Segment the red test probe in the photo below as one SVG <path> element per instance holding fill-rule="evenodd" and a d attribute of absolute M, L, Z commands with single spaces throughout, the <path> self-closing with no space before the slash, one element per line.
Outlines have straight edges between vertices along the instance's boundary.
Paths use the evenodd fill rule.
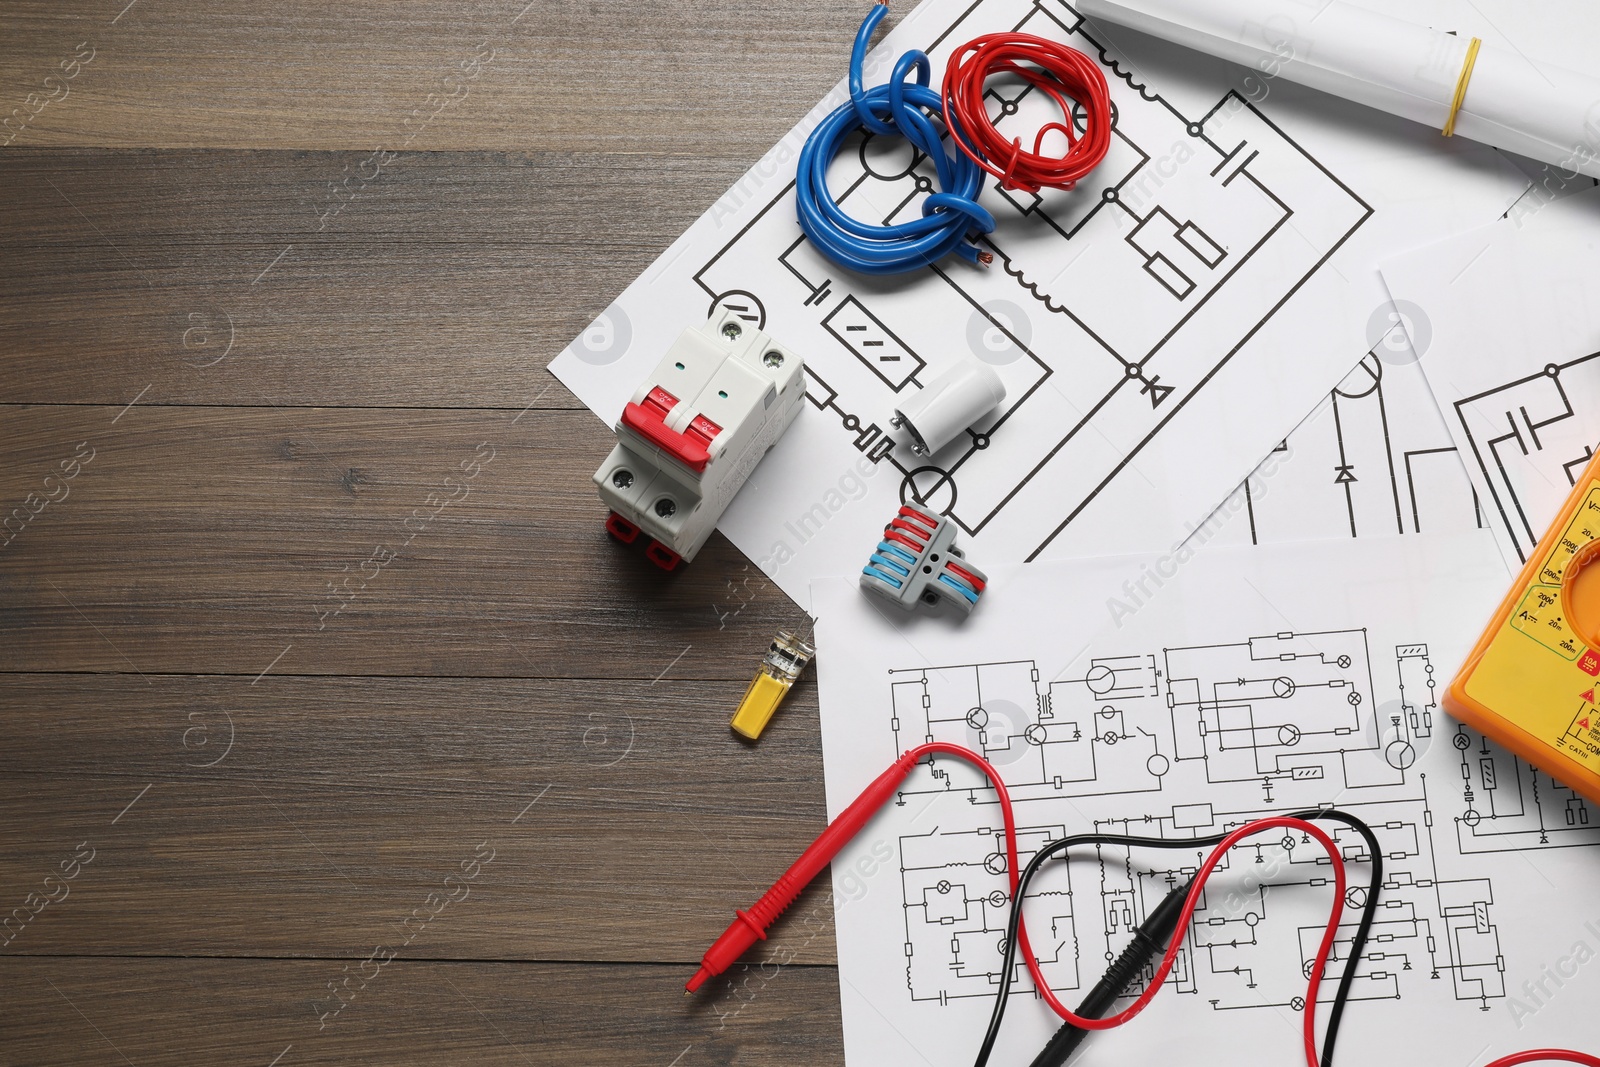
<path fill-rule="evenodd" d="M 699 969 L 686 985 L 686 994 L 695 992 L 709 979 L 726 971 L 765 934 L 779 916 L 896 792 L 918 762 L 927 755 L 944 754 L 963 759 L 981 769 L 996 790 L 1006 830 L 1008 871 L 1014 891 L 1020 873 L 1010 800 L 1004 784 L 994 768 L 973 751 L 952 743 L 932 742 L 911 748 L 878 777 L 832 822 L 761 898 L 746 911 L 736 909 L 736 918 L 706 952 Z M 1018 925 L 1018 947 L 1033 967 L 1037 967 L 1024 927 Z"/>

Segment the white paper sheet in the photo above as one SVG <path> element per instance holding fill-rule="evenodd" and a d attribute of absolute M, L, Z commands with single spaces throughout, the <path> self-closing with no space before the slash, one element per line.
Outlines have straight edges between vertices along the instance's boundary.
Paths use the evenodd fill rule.
<path fill-rule="evenodd" d="M 1383 274 L 1421 353 L 1420 361 L 1509 564 L 1520 566 L 1563 502 L 1600 436 L 1600 300 L 1594 290 L 1593 273 L 1600 260 L 1600 189 L 1550 204 L 1531 216 L 1500 222 L 1384 264 Z"/>
<path fill-rule="evenodd" d="M 1464 1067 L 1513 1050 L 1548 1044 L 1592 1048 L 1591 1008 L 1600 992 L 1600 913 L 1583 890 L 1600 879 L 1600 812 L 1441 713 L 1436 698 L 1503 591 L 1506 575 L 1489 533 L 1209 550 L 1165 568 L 1141 559 L 1033 563 L 1025 575 L 1001 573 L 967 624 L 885 614 L 842 578 L 815 583 L 828 809 L 835 814 L 904 749 L 933 737 L 983 749 L 1009 781 L 1027 854 L 1054 837 L 1095 828 L 1176 837 L 1198 837 L 1255 816 L 1332 801 L 1373 823 L 1388 854 L 1378 936 L 1361 965 L 1340 1041 L 1340 1062 Z M 1006 908 L 996 806 L 975 771 L 946 759 L 916 771 L 902 794 L 832 866 L 847 1059 L 852 1067 L 969 1065 L 990 1010 Z M 1084 1063 L 1274 1065 L 1298 1062 L 1304 971 L 1328 908 L 1327 870 L 1298 839 L 1288 851 L 1272 840 L 1236 853 L 1208 896 L 1168 988 L 1142 1017 L 1120 1030 L 1090 1037 Z M 1043 874 L 1026 907 L 1031 935 L 1054 985 L 1074 1004 L 1165 887 L 1172 856 L 1105 849 Z M 1027 1063 L 1058 1022 L 1026 992 L 1014 997 L 993 1064 Z M 1347 938 L 1359 913 L 1346 906 Z M 1112 596 L 1134 610 L 1107 609 Z"/>
<path fill-rule="evenodd" d="M 1009 561 L 1169 548 L 1203 520 L 1373 346 L 1372 323 L 1388 302 L 1373 265 L 1386 256 L 1498 216 L 1526 183 L 1496 155 L 1462 140 L 1441 147 L 1436 136 L 1324 95 L 1145 39 L 1127 56 L 1090 34 L 1075 10 L 1059 0 L 926 0 L 873 52 L 867 80 L 886 77 L 889 59 L 913 45 L 931 50 L 936 78 L 952 46 L 986 31 L 1017 28 L 1064 40 L 1102 60 L 1112 86 L 1118 133 L 1106 163 L 1075 191 L 1029 198 L 987 189 L 983 200 L 999 217 L 991 270 L 953 262 L 897 280 L 853 277 L 821 259 L 800 236 L 790 189 L 795 157 L 810 127 L 845 97 L 842 86 L 799 124 L 552 365 L 553 372 L 608 423 L 683 326 L 716 304 L 736 305 L 808 360 L 811 403 L 727 511 L 720 528 L 802 605 L 811 577 L 858 571 L 878 531 L 903 498 L 916 497 L 957 520 L 970 558 L 987 569 Z M 925 463 L 884 436 L 897 399 L 969 352 L 994 364 L 1011 393 L 999 413 Z M 912 161 L 904 145 L 874 141 L 842 154 L 829 178 L 853 213 L 898 218 L 917 211 L 927 161 Z M 1038 101 L 997 82 L 995 88 L 1019 109 L 1001 128 L 1039 126 Z"/>
<path fill-rule="evenodd" d="M 1469 37 L 1337 0 L 1082 0 L 1080 11 L 1092 18 L 1106 20 L 1297 82 L 1439 129 L 1445 125 L 1469 49 Z M 1529 58 L 1522 52 L 1485 42 L 1476 57 L 1454 133 L 1592 176 L 1600 176 L 1600 79 Z"/>
<path fill-rule="evenodd" d="M 1373 336 L 1382 335 L 1362 361 L 1192 535 L 1191 543 L 1223 545 L 1450 532 L 1489 528 L 1490 518 L 1465 464 L 1406 333 L 1406 323 L 1416 318 L 1389 306 L 1370 323 Z M 1531 174 L 1536 183 L 1507 213 L 1511 225 L 1520 226 L 1560 199 L 1594 189 L 1596 181 L 1548 172 Z M 1432 344 L 1431 327 L 1427 327 L 1422 343 Z"/>
<path fill-rule="evenodd" d="M 1463 532 L 1488 526 L 1469 477 L 1402 328 L 1398 324 L 1192 535 L 1190 544 L 1231 545 Z"/>

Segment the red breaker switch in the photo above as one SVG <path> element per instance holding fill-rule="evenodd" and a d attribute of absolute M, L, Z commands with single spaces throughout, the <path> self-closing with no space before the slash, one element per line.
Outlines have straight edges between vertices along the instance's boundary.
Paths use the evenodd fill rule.
<path fill-rule="evenodd" d="M 697 473 L 703 472 L 710 461 L 709 444 L 722 428 L 702 415 L 696 415 L 683 433 L 669 427 L 667 421 L 678 399 L 659 387 L 654 387 L 642 403 L 630 403 L 625 407 L 621 424 Z"/>
<path fill-rule="evenodd" d="M 801 358 L 731 312 L 723 311 L 708 322 L 685 330 L 628 402 L 616 427 L 617 443 L 593 477 L 602 500 L 612 511 L 605 527 L 626 544 L 648 533 L 646 556 L 667 571 L 693 559 L 754 467 L 798 414 L 806 388 Z"/>

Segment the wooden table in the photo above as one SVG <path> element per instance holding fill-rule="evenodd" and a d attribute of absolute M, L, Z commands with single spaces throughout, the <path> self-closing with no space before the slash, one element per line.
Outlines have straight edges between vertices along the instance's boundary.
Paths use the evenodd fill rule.
<path fill-rule="evenodd" d="M 795 964 L 749 967 L 695 999 L 679 991 L 708 943 L 824 822 L 815 688 L 808 677 L 758 747 L 737 743 L 725 723 L 774 630 L 806 624 L 802 613 L 719 536 L 688 569 L 668 576 L 606 537 L 590 474 L 608 448 L 608 430 L 547 374 L 545 364 L 840 77 L 857 12 L 818 0 L 788 3 L 471 0 L 467 3 L 16 0 L 0 14 L 0 214 L 0 509 L 11 518 L 0 538 L 0 802 L 3 806 L 0 1062 L 46 1064 L 823 1064 L 843 1058 L 827 895 L 810 891 L 778 928 Z"/>

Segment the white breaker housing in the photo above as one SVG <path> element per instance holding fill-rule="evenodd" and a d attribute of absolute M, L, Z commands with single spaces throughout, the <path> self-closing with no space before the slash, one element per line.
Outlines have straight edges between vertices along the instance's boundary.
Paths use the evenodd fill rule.
<path fill-rule="evenodd" d="M 608 531 L 627 544 L 643 532 L 653 538 L 646 555 L 665 570 L 694 558 L 757 463 L 799 413 L 805 391 L 803 360 L 731 311 L 724 310 L 703 325 L 686 328 L 649 377 L 636 390 L 616 426 L 617 443 L 593 477 L 600 496 L 612 512 L 606 523 Z"/>

